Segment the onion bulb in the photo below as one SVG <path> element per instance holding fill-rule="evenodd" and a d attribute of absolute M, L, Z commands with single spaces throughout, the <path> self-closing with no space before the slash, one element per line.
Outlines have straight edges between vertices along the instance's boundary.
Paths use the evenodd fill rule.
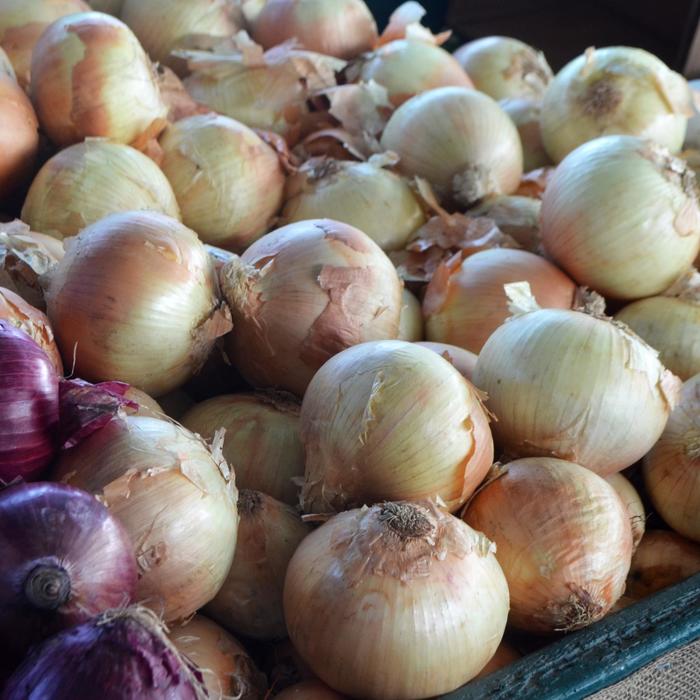
<path fill-rule="evenodd" d="M 477 207 L 469 211 L 469 215 L 489 217 L 503 233 L 509 235 L 523 248 L 531 252 L 538 252 L 540 245 L 540 221 L 541 201 L 532 197 L 520 196 L 499 196 L 486 199 Z"/>
<path fill-rule="evenodd" d="M 512 122 L 493 99 L 469 88 L 447 87 L 428 91 L 412 98 L 399 107 L 389 120 L 382 136 L 381 143 L 384 148 L 397 153 L 400 158 L 398 166 L 403 173 L 412 176 L 416 175 L 428 180 L 442 199 L 467 206 L 489 195 L 498 194 L 510 194 L 517 189 L 522 173 L 522 150 L 517 130 Z"/>
<path fill-rule="evenodd" d="M 180 213 L 176 199 L 168 180 L 158 166 L 148 157 L 128 146 L 99 139 L 90 139 L 62 150 L 50 159 L 37 174 L 28 192 L 22 211 L 22 218 L 32 229 L 59 238 L 71 236 L 109 214 L 123 211 L 152 210 L 179 219 Z"/>
<path fill-rule="evenodd" d="M 544 194 L 541 214 L 542 238 L 545 250 L 552 259 L 580 284 L 588 286 L 600 293 L 618 299 L 636 299 L 661 293 L 674 283 L 693 262 L 700 248 L 700 220 L 695 175 L 685 163 L 657 145 L 629 136 L 608 136 L 587 143 L 570 154 L 555 171 Z"/>
<path fill-rule="evenodd" d="M 288 568 L 284 592 L 285 614 L 291 641 L 316 675 L 335 689 L 354 697 L 385 699 L 427 698 L 449 692 L 476 676 L 496 651 L 505 627 L 508 610 L 508 588 L 490 542 L 456 518 L 427 503 L 391 502 L 341 513 L 309 535 L 298 548 Z"/>
<path fill-rule="evenodd" d="M 408 500 L 439 497 L 452 512 L 460 507 L 482 481 L 492 462 L 493 445 L 486 412 L 481 403 L 481 397 L 450 363 L 433 352 L 416 344 L 399 341 L 385 341 L 365 344 L 348 349 L 328 361 L 313 378 L 304 398 L 301 415 L 301 435 L 306 454 L 305 482 L 302 491 L 302 505 L 307 512 L 331 512 L 385 499 Z"/>
<path fill-rule="evenodd" d="M 515 648 L 505 642 L 501 642 L 493 657 L 476 677 L 477 679 L 485 677 L 497 671 L 518 661 L 522 656 Z"/>
<path fill-rule="evenodd" d="M 283 691 L 275 696 L 279 700 L 343 700 L 344 696 L 334 691 L 320 681 L 316 680 L 307 680 L 284 689 Z"/>
<path fill-rule="evenodd" d="M 250 128 L 230 118 L 218 115 L 196 115 L 179 121 L 169 126 L 160 139 L 163 156 L 161 166 L 172 186 L 182 211 L 184 223 L 197 232 L 204 242 L 241 252 L 267 231 L 282 204 L 285 179 L 277 154 Z"/>
<path fill-rule="evenodd" d="M 54 22 L 40 38 L 33 53 L 32 66 L 31 94 L 42 127 L 56 145 L 64 146 L 81 141 L 87 137 L 106 137 L 121 143 L 135 143 L 167 116 L 167 109 L 159 93 L 156 72 L 135 36 L 124 23 L 106 14 L 91 12 L 65 17 Z"/>
<path fill-rule="evenodd" d="M 302 396 L 311 378 L 326 360 L 349 346 L 367 341 L 397 337 L 401 305 L 401 283 L 392 262 L 367 235 L 351 226 L 327 219 L 298 222 L 279 229 L 265 236 L 247 249 L 240 259 L 229 263 L 221 273 L 223 291 L 231 309 L 236 330 L 230 337 L 228 348 L 235 366 L 253 386 L 281 388 Z"/>
<path fill-rule="evenodd" d="M 674 530 L 695 541 L 700 542 L 700 373 L 683 384 L 679 405 L 673 411 L 658 442 L 644 459 L 644 480 L 649 495 L 657 511 Z"/>
<path fill-rule="evenodd" d="M 421 305 L 417 298 L 408 290 L 404 289 L 402 295 L 403 304 L 401 310 L 398 339 L 410 342 L 417 342 L 422 340 L 424 336 L 423 322 Z"/>
<path fill-rule="evenodd" d="M 660 364 L 656 352 L 625 327 L 602 315 L 600 300 L 587 313 L 580 310 L 540 309 L 527 290 L 527 285 L 506 285 L 514 316 L 492 334 L 480 352 L 474 375 L 474 384 L 489 395 L 489 408 L 499 419 L 493 425 L 494 437 L 503 449 L 515 456 L 553 456 L 580 464 L 604 476 L 625 469 L 646 454 L 660 436 L 677 398 L 680 381 Z"/>
<path fill-rule="evenodd" d="M 438 267 L 427 287 L 423 302 L 423 313 L 426 320 L 426 338 L 431 341 L 452 344 L 478 354 L 489 337 L 510 315 L 504 285 L 513 282 L 526 281 L 530 283 L 532 292 L 541 307 L 569 309 L 573 306 L 576 292 L 575 284 L 551 263 L 535 254 L 520 250 L 501 248 L 481 251 L 463 260 L 454 258 Z"/>
<path fill-rule="evenodd" d="M 466 379 L 471 382 L 478 355 L 459 347 L 448 344 L 432 342 L 418 342 L 417 344 L 435 352 L 450 362 L 460 373 Z"/>
<path fill-rule="evenodd" d="M 562 68 L 550 84 L 544 96 L 541 126 L 544 145 L 550 157 L 557 163 L 579 146 L 597 137 L 612 134 L 626 134 L 651 140 L 673 152 L 679 152 L 683 143 L 688 118 L 691 114 L 691 95 L 686 79 L 672 71 L 657 57 L 641 49 L 620 46 L 597 49 L 591 48 Z"/>
<path fill-rule="evenodd" d="M 223 447 L 223 454 L 229 463 L 235 465 L 237 487 L 256 490 L 290 505 L 298 504 L 298 490 L 293 480 L 302 476 L 304 472 L 304 454 L 300 436 L 299 422 L 300 404 L 294 396 L 278 392 L 269 391 L 252 394 L 238 394 L 218 396 L 202 402 L 187 411 L 181 420 L 184 426 L 208 440 L 212 439 L 218 429 L 226 429 L 226 437 Z"/>
<path fill-rule="evenodd" d="M 632 555 L 632 537 L 628 514 L 613 487 L 597 475 L 577 464 L 557 459 L 539 457 L 519 460 L 495 468 L 493 476 L 468 505 L 463 517 L 470 526 L 486 535 L 497 546 L 498 558 L 508 582 L 511 597 L 510 624 L 529 632 L 571 631 L 588 625 L 602 618 L 623 593 Z"/>
<path fill-rule="evenodd" d="M 605 479 L 615 490 L 622 501 L 627 511 L 632 530 L 633 544 L 633 553 L 637 548 L 646 530 L 646 515 L 643 503 L 638 492 L 626 477 L 619 473 L 606 476 Z"/>
<path fill-rule="evenodd" d="M 404 247 L 413 233 L 425 223 L 425 215 L 417 197 L 404 179 L 373 161 L 367 162 L 354 162 L 321 158 L 308 160 L 299 170 L 288 179 L 285 205 L 282 216 L 289 223 L 318 218 L 332 218 L 355 227 L 367 234 L 385 251 L 397 250 Z"/>
<path fill-rule="evenodd" d="M 206 250 L 194 233 L 175 220 L 154 212 L 129 212 L 109 216 L 88 227 L 68 243 L 66 255 L 50 274 L 46 291 L 48 313 L 65 363 L 74 361 L 77 375 L 92 381 L 119 379 L 156 396 L 180 386 L 202 366 L 217 337 L 230 330 L 230 320 L 221 308 L 215 274 Z"/>
<path fill-rule="evenodd" d="M 240 491 L 238 502 L 239 524 L 234 559 L 227 577 L 215 598 L 207 605 L 205 612 L 225 628 L 249 638 L 267 640 L 286 637 L 287 633 L 284 617 L 282 596 L 285 576 L 289 562 L 300 543 L 310 533 L 310 526 L 303 523 L 296 510 L 260 492 L 245 489 Z"/>
<path fill-rule="evenodd" d="M 185 618 L 210 601 L 220 588 L 229 570 L 235 549 L 238 518 L 236 506 L 237 494 L 232 475 L 216 444 L 212 450 L 197 436 L 174 424 L 153 418 L 129 416 L 113 420 L 75 447 L 65 452 L 58 462 L 54 476 L 56 480 L 76 486 L 97 495 L 124 525 L 134 544 L 139 574 L 136 598 L 163 615 L 167 621 Z"/>
<path fill-rule="evenodd" d="M 551 164 L 552 162 L 543 145 L 540 126 L 542 105 L 540 100 L 529 98 L 508 98 L 500 101 L 499 105 L 515 124 L 519 134 L 523 151 L 523 160 L 524 170 L 528 172 Z"/>

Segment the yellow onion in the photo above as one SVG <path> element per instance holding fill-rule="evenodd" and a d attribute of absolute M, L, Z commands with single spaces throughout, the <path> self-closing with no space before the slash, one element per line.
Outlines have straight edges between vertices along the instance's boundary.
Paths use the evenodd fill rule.
<path fill-rule="evenodd" d="M 239 700 L 262 700 L 266 695 L 266 683 L 265 678 L 256 667 L 254 662 L 240 643 L 218 625 L 205 617 L 198 614 L 183 625 L 171 629 L 169 636 L 175 647 L 197 666 L 203 676 L 204 682 L 211 698 L 235 698 Z"/>
<path fill-rule="evenodd" d="M 285 614 L 291 641 L 316 675 L 333 688 L 351 696 L 377 700 L 426 698 L 449 692 L 476 676 L 494 654 L 500 642 L 508 613 L 508 588 L 490 542 L 456 518 L 428 503 L 391 502 L 341 513 L 309 535 L 298 548 L 289 565 L 284 592 Z"/>
<path fill-rule="evenodd" d="M 363 0 L 268 0 L 258 14 L 252 26 L 252 35 L 256 42 L 268 49 L 291 39 L 297 40 L 303 48 L 344 59 L 353 58 L 373 47 L 377 39 L 377 29 L 373 16 Z"/>
<path fill-rule="evenodd" d="M 574 303 L 576 291 L 575 284 L 555 266 L 543 258 L 527 251 L 501 248 L 481 251 L 463 260 L 453 258 L 438 268 L 427 287 L 423 302 L 423 312 L 426 322 L 426 336 L 428 340 L 455 345 L 478 354 L 489 337 L 510 315 L 504 284 L 527 281 L 539 305 L 543 308 L 570 309 Z"/>
<path fill-rule="evenodd" d="M 552 71 L 543 53 L 516 39 L 503 36 L 489 36 L 474 40 L 462 46 L 455 52 L 454 57 L 469 75 L 477 89 L 497 100 L 508 98 L 541 98 L 552 78 Z"/>
<path fill-rule="evenodd" d="M 383 147 L 396 153 L 400 158 L 398 167 L 405 174 L 419 176 L 429 181 L 443 200 L 452 200 L 461 205 L 469 205 L 489 195 L 498 194 L 511 194 L 518 187 L 522 171 L 522 150 L 518 133 L 514 125 L 494 100 L 483 94 L 467 88 L 447 87 L 428 91 L 410 99 L 393 113 L 380 140 Z"/>
<path fill-rule="evenodd" d="M 417 342 L 423 340 L 424 334 L 423 321 L 420 302 L 410 291 L 404 289 L 402 295 L 403 304 L 401 310 L 398 339 L 410 342 Z"/>
<path fill-rule="evenodd" d="M 513 647 L 507 643 L 502 641 L 493 657 L 476 677 L 477 679 L 485 677 L 498 670 L 514 663 L 523 656 Z"/>
<path fill-rule="evenodd" d="M 680 381 L 660 364 L 657 353 L 627 328 L 603 315 L 600 297 L 587 312 L 581 310 L 540 309 L 532 298 L 527 284 L 506 285 L 514 316 L 492 334 L 480 352 L 474 375 L 474 384 L 489 395 L 489 409 L 498 419 L 493 425 L 494 439 L 507 453 L 521 457 L 547 455 L 578 463 L 602 475 L 618 472 L 640 459 L 657 441 L 677 400 Z"/>
<path fill-rule="evenodd" d="M 206 250 L 194 233 L 174 219 L 154 212 L 128 212 L 109 216 L 86 228 L 67 243 L 67 253 L 48 277 L 46 292 L 47 309 L 64 361 L 72 366 L 74 359 L 76 374 L 91 381 L 122 380 L 157 397 L 181 385 L 202 366 L 217 338 L 230 330 L 230 319 L 221 305 L 216 277 Z"/>
<path fill-rule="evenodd" d="M 500 101 L 499 104 L 503 110 L 513 121 L 518 131 L 523 149 L 523 158 L 524 170 L 528 172 L 535 169 L 550 165 L 552 162 L 543 145 L 540 126 L 542 105 L 540 99 L 526 98 L 508 98 Z"/>
<path fill-rule="evenodd" d="M 304 454 L 299 431 L 300 403 L 290 394 L 269 391 L 252 394 L 238 394 L 218 396 L 202 402 L 189 409 L 182 419 L 183 425 L 208 440 L 221 428 L 226 429 L 226 438 L 223 447 L 224 458 L 235 466 L 238 488 L 257 490 L 290 505 L 298 504 L 298 490 L 293 480 L 304 474 Z"/>
<path fill-rule="evenodd" d="M 308 680 L 286 688 L 280 693 L 275 696 L 278 700 L 343 700 L 344 696 L 334 691 L 320 681 L 316 680 Z"/>
<path fill-rule="evenodd" d="M 565 159 L 555 171 L 544 194 L 541 213 L 542 240 L 547 254 L 574 279 L 604 295 L 619 299 L 636 299 L 661 293 L 674 283 L 693 262 L 700 248 L 700 216 L 694 172 L 681 160 L 674 157 L 664 148 L 631 136 L 610 136 L 597 139 L 578 148 Z"/>
<path fill-rule="evenodd" d="M 230 568 L 235 548 L 238 523 L 234 477 L 216 444 L 210 449 L 199 437 L 172 423 L 148 417 L 129 416 L 123 419 L 115 419 L 63 455 L 57 465 L 53 478 L 96 494 L 125 527 L 134 544 L 139 573 L 136 597 L 169 621 L 185 618 L 210 601 L 220 588 Z"/>
<path fill-rule="evenodd" d="M 507 579 L 511 597 L 510 624 L 530 632 L 572 631 L 588 625 L 603 617 L 623 593 L 632 555 L 632 537 L 628 514 L 614 488 L 599 476 L 577 464 L 557 459 L 538 457 L 514 461 L 494 468 L 493 476 L 469 504 L 463 517 L 470 526 L 483 533 L 495 543 L 499 562 Z"/>
<path fill-rule="evenodd" d="M 619 473 L 606 476 L 605 479 L 615 490 L 622 501 L 628 513 L 632 531 L 633 543 L 633 553 L 637 548 L 646 530 L 646 513 L 640 495 L 628 479 Z"/>
<path fill-rule="evenodd" d="M 688 118 L 691 114 L 691 96 L 686 79 L 672 71 L 657 57 L 641 49 L 617 46 L 599 49 L 589 48 L 585 53 L 568 63 L 554 78 L 544 95 L 541 124 L 543 142 L 550 157 L 557 163 L 579 146 L 597 137 L 612 134 L 626 134 L 651 140 L 677 153 L 683 144 Z"/>
<path fill-rule="evenodd" d="M 502 232 L 510 236 L 523 248 L 531 252 L 537 252 L 540 247 L 540 220 L 541 200 L 530 197 L 512 195 L 514 196 L 500 196 L 488 198 L 477 207 L 469 211 L 469 215 L 484 216 L 491 219 Z"/>
<path fill-rule="evenodd" d="M 110 213 L 141 210 L 157 211 L 179 219 L 180 213 L 172 188 L 164 174 L 152 160 L 134 148 L 100 139 L 89 139 L 62 150 L 44 165 L 34 179 L 24 203 L 22 217 L 33 229 L 58 238 L 72 236 Z"/>
<path fill-rule="evenodd" d="M 240 252 L 267 231 L 282 204 L 285 179 L 278 156 L 252 129 L 230 118 L 217 115 L 196 115 L 179 121 L 169 126 L 160 139 L 160 145 L 163 150 L 162 168 L 173 188 L 182 212 L 184 223 L 197 232 L 204 242 Z"/>
<path fill-rule="evenodd" d="M 162 419 L 166 417 L 162 407 L 154 399 L 144 392 L 131 386 L 124 394 L 124 398 L 138 405 L 134 415 Z"/>
<path fill-rule="evenodd" d="M 55 21 L 37 43 L 32 59 L 31 95 L 42 127 L 55 144 L 62 146 L 81 141 L 87 137 L 106 137 L 121 143 L 135 142 L 154 130 L 167 114 L 167 108 L 160 95 L 155 70 L 135 36 L 125 24 L 110 15 L 92 12 L 73 15 Z"/>
<path fill-rule="evenodd" d="M 302 396 L 313 375 L 330 357 L 350 346 L 367 341 L 397 337 L 401 306 L 401 283 L 392 262 L 369 237 L 354 227 L 327 219 L 296 222 L 268 234 L 248 248 L 240 259 L 230 262 L 221 273 L 223 291 L 231 309 L 236 330 L 229 338 L 229 353 L 237 369 L 253 386 L 281 388 Z"/>
<path fill-rule="evenodd" d="M 646 533 L 633 557 L 627 583 L 626 596 L 635 602 L 667 587 L 678 583 L 700 572 L 700 546 L 682 537 L 674 532 L 659 530 L 651 530 Z"/>
<path fill-rule="evenodd" d="M 356 162 L 319 158 L 307 161 L 298 172 L 290 176 L 287 185 L 286 202 L 282 215 L 285 221 L 292 222 L 318 218 L 332 218 L 358 228 L 369 236 L 386 252 L 403 248 L 413 233 L 427 220 L 416 195 L 405 180 L 376 162 Z"/>
<path fill-rule="evenodd" d="M 241 490 L 238 501 L 239 525 L 234 559 L 227 577 L 215 598 L 206 606 L 206 614 L 231 631 L 249 638 L 266 640 L 286 637 L 287 632 L 285 624 L 282 598 L 285 576 L 289 562 L 300 543 L 310 533 L 310 526 L 304 524 L 296 510 L 258 491 Z"/>
<path fill-rule="evenodd" d="M 444 358 L 456 368 L 464 378 L 471 382 L 478 355 L 459 347 L 448 344 L 432 342 L 421 342 L 416 343 L 435 352 Z"/>
<path fill-rule="evenodd" d="M 333 357 L 315 375 L 304 398 L 301 414 L 301 435 L 306 454 L 305 482 L 302 491 L 302 505 L 307 512 L 330 512 L 386 499 L 407 500 L 439 497 L 452 512 L 460 507 L 482 481 L 493 460 L 493 447 L 488 418 L 478 393 L 449 362 L 427 348 L 401 341 L 381 341 L 353 347 Z"/>
<path fill-rule="evenodd" d="M 647 491 L 657 511 L 672 528 L 688 538 L 700 542 L 700 373 L 683 384 L 679 405 L 673 411 L 658 442 L 644 459 L 644 478 Z"/>
<path fill-rule="evenodd" d="M 14 69 L 10 60 L 5 51 L 0 47 L 0 76 L 5 76 L 16 80 L 16 75 Z"/>

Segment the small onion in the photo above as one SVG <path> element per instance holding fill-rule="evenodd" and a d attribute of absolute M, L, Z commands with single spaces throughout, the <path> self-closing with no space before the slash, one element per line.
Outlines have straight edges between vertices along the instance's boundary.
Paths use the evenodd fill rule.
<path fill-rule="evenodd" d="M 630 136 L 608 136 L 587 143 L 570 154 L 555 171 L 544 194 L 541 213 L 542 239 L 547 254 L 580 284 L 588 286 L 600 293 L 618 299 L 636 299 L 661 293 L 674 283 L 693 262 L 700 248 L 700 218 L 695 175 L 687 165 L 659 146 Z"/>
<path fill-rule="evenodd" d="M 688 538 L 700 542 L 700 373 L 684 383 L 679 404 L 673 411 L 658 442 L 644 459 L 643 471 L 646 488 L 655 507 L 663 518 L 672 528 Z"/>
<path fill-rule="evenodd" d="M 530 98 L 508 98 L 500 101 L 499 105 L 515 124 L 519 134 L 523 151 L 523 162 L 525 173 L 530 171 L 553 164 L 543 145 L 540 126 L 541 120 L 541 101 Z"/>
<path fill-rule="evenodd" d="M 540 222 L 541 200 L 530 197 L 515 196 L 500 196 L 488 198 L 477 207 L 469 211 L 470 215 L 489 217 L 503 233 L 509 235 L 523 248 L 531 252 L 538 252 L 540 245 Z"/>
<path fill-rule="evenodd" d="M 476 354 L 459 347 L 448 344 L 432 342 L 418 342 L 417 344 L 433 351 L 449 361 L 460 373 L 466 379 L 471 382 L 473 373 L 478 357 Z"/>
<path fill-rule="evenodd" d="M 489 408 L 499 419 L 493 424 L 494 438 L 510 454 L 523 457 L 546 455 L 578 463 L 602 475 L 614 473 L 632 465 L 652 447 L 661 434 L 677 397 L 680 381 L 659 363 L 657 353 L 628 329 L 606 317 L 595 306 L 587 313 L 577 310 L 539 309 L 523 284 L 506 286 L 515 316 L 492 334 L 480 352 L 474 375 L 474 384 L 489 395 Z"/>
<path fill-rule="evenodd" d="M 110 215 L 85 229 L 68 243 L 66 255 L 49 276 L 46 294 L 48 313 L 66 365 L 74 359 L 76 374 L 91 381 L 119 379 L 156 396 L 180 386 L 202 366 L 217 337 L 230 330 L 230 322 L 220 307 L 216 277 L 206 250 L 195 234 L 176 220 L 154 212 L 130 212 Z"/>
<path fill-rule="evenodd" d="M 307 680 L 289 687 L 284 690 L 275 696 L 277 700 L 343 700 L 344 696 L 334 691 L 320 681 L 316 680 Z"/>
<path fill-rule="evenodd" d="M 691 95 L 686 80 L 653 55 L 641 49 L 622 46 L 588 50 L 565 66 L 551 82 L 544 96 L 541 127 L 544 146 L 554 162 L 558 162 L 579 146 L 597 137 L 612 134 L 627 134 L 651 140 L 677 153 L 683 144 L 687 121 L 691 113 Z"/>
<path fill-rule="evenodd" d="M 282 638 L 287 635 L 282 599 L 285 576 L 289 562 L 300 543 L 310 533 L 310 526 L 303 523 L 296 510 L 260 492 L 245 489 L 240 491 L 238 502 L 239 524 L 234 559 L 227 577 L 217 595 L 205 608 L 206 614 L 231 631 L 249 638 L 265 640 Z"/>
<path fill-rule="evenodd" d="M 588 625 L 603 617 L 623 593 L 632 555 L 632 537 L 628 514 L 613 487 L 597 475 L 577 464 L 556 459 L 538 457 L 519 460 L 495 468 L 493 476 L 468 505 L 463 517 L 468 524 L 491 539 L 497 547 L 498 558 L 508 582 L 511 597 L 510 624 L 530 632 L 571 631 Z"/>
<path fill-rule="evenodd" d="M 510 194 L 517 189 L 522 173 L 522 150 L 518 133 L 513 123 L 494 101 L 486 95 L 467 88 L 449 87 L 435 89 L 411 98 L 393 113 L 383 133 L 381 143 L 385 149 L 396 152 L 400 158 L 398 168 L 407 175 L 417 175 L 428 180 L 444 200 L 454 199 L 458 204 L 469 205 L 491 194 Z"/>
<path fill-rule="evenodd" d="M 190 615 L 213 598 L 223 582 L 233 559 L 238 521 L 236 506 L 237 493 L 232 476 L 217 446 L 211 451 L 203 441 L 185 429 L 165 421 L 145 417 L 129 416 L 123 419 L 115 419 L 61 456 L 56 469 L 55 478 L 98 495 L 124 525 L 134 544 L 139 574 L 137 598 L 163 614 L 167 621 L 180 619 Z"/>
<path fill-rule="evenodd" d="M 604 478 L 616 491 L 621 499 L 628 513 L 629 519 L 631 525 L 633 541 L 633 553 L 637 548 L 644 535 L 646 527 L 646 515 L 643 503 L 639 494 L 627 478 L 619 473 L 615 473 Z"/>
<path fill-rule="evenodd" d="M 407 500 L 439 497 L 452 512 L 460 507 L 481 482 L 493 460 L 493 445 L 487 417 L 479 395 L 450 363 L 433 352 L 416 344 L 399 341 L 381 341 L 353 347 L 335 356 L 322 367 L 311 381 L 302 405 L 301 434 L 306 454 L 305 483 L 302 492 L 302 503 L 307 512 L 331 512 L 384 499 Z"/>
<path fill-rule="evenodd" d="M 477 679 L 485 677 L 518 661 L 522 656 L 514 647 L 502 641 L 493 657 L 476 677 Z"/>
<path fill-rule="evenodd" d="M 36 483 L 11 487 L 0 493 L 0 557 L 3 563 L 0 574 L 0 650 L 6 655 L 22 657 L 30 646 L 63 629 L 84 622 L 102 611 L 129 603 L 135 591 L 137 574 L 132 544 L 121 524 L 91 495 L 78 489 L 58 484 Z"/>
<path fill-rule="evenodd" d="M 457 519 L 429 503 L 386 503 L 339 514 L 311 534 L 302 543 L 289 564 L 284 593 L 284 607 L 291 641 L 318 677 L 333 688 L 355 697 L 383 700 L 433 697 L 451 691 L 474 677 L 494 654 L 502 637 L 508 613 L 508 587 L 489 541 Z"/>
<path fill-rule="evenodd" d="M 511 316 L 503 285 L 514 282 L 528 281 L 540 307 L 570 309 L 573 305 L 576 292 L 575 284 L 563 273 L 542 257 L 522 250 L 501 248 L 481 251 L 463 260 L 452 258 L 437 269 L 427 287 L 423 302 L 423 313 L 426 320 L 426 336 L 428 340 L 455 345 L 478 354 L 489 336 Z"/>
<path fill-rule="evenodd" d="M 81 141 L 87 137 L 106 137 L 122 143 L 134 143 L 167 115 L 167 109 L 160 95 L 155 70 L 131 30 L 122 22 L 106 14 L 91 12 L 65 17 L 54 22 L 40 38 L 33 53 L 31 93 L 42 126 L 55 145 L 64 146 Z"/>
<path fill-rule="evenodd" d="M 424 334 L 423 321 L 420 302 L 410 291 L 404 289 L 402 295 L 402 304 L 399 328 L 398 339 L 410 342 L 417 342 L 423 340 Z"/>
<path fill-rule="evenodd" d="M 277 154 L 252 129 L 227 117 L 216 115 L 196 115 L 179 121 L 168 127 L 159 141 L 163 151 L 162 168 L 173 188 L 182 212 L 184 223 L 197 232 L 204 242 L 241 252 L 268 230 L 273 219 L 282 205 L 285 179 Z"/>

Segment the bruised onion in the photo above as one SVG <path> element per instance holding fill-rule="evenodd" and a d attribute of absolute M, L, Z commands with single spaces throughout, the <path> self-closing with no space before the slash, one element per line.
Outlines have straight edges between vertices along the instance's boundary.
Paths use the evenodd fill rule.
<path fill-rule="evenodd" d="M 543 145 L 540 126 L 541 120 L 541 101 L 530 98 L 511 98 L 500 100 L 499 105 L 515 124 L 519 134 L 523 151 L 523 166 L 526 173 L 530 171 L 553 164 Z"/>
<path fill-rule="evenodd" d="M 510 236 L 523 248 L 531 252 L 538 252 L 540 245 L 540 221 L 541 201 L 531 197 L 512 195 L 514 196 L 500 196 L 488 198 L 477 207 L 470 210 L 469 215 L 482 216 L 491 219 L 502 232 Z"/>
<path fill-rule="evenodd" d="M 626 508 L 631 526 L 633 539 L 633 553 L 637 548 L 646 530 L 646 515 L 643 503 L 639 494 L 627 478 L 619 473 L 615 473 L 604 478 L 615 490 Z"/>
<path fill-rule="evenodd" d="M 280 700 L 343 700 L 344 696 L 334 691 L 320 681 L 316 680 L 307 680 L 284 689 L 283 691 L 275 696 Z"/>
<path fill-rule="evenodd" d="M 447 360 L 460 372 L 464 378 L 471 382 L 473 373 L 478 357 L 476 354 L 459 347 L 448 344 L 432 342 L 422 341 L 417 344 L 431 350 Z"/>
<path fill-rule="evenodd" d="M 421 341 L 424 335 L 423 321 L 420 302 L 410 291 L 404 288 L 402 296 L 403 306 L 402 304 L 401 312 L 398 339 L 413 342 Z"/>

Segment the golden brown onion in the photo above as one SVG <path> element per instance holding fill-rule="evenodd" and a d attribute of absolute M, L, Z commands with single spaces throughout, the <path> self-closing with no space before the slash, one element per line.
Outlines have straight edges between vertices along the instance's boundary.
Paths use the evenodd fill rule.
<path fill-rule="evenodd" d="M 605 476 L 605 479 L 616 491 L 621 499 L 628 513 L 632 531 L 633 541 L 633 553 L 637 548 L 646 530 L 646 513 L 640 495 L 627 478 L 619 473 Z"/>
<path fill-rule="evenodd" d="M 346 697 L 334 691 L 320 681 L 316 680 L 307 680 L 289 687 L 285 688 L 282 692 L 275 696 L 278 700 L 342 700 Z"/>
<path fill-rule="evenodd" d="M 514 196 L 500 196 L 488 198 L 477 207 L 469 211 L 470 215 L 489 217 L 504 234 L 511 236 L 523 248 L 531 252 L 538 252 L 541 244 L 540 239 L 540 220 L 541 200 L 530 197 L 512 195 Z"/>
<path fill-rule="evenodd" d="M 523 149 L 523 165 L 526 172 L 553 164 L 543 145 L 540 126 L 541 118 L 541 100 L 529 98 L 510 98 L 501 100 L 499 104 L 503 110 L 513 121 L 518 131 Z"/>
<path fill-rule="evenodd" d="M 471 382 L 473 373 L 478 357 L 476 354 L 459 347 L 443 343 L 429 342 L 417 342 L 418 345 L 425 347 L 435 352 L 447 360 L 460 372 L 464 378 Z"/>
<path fill-rule="evenodd" d="M 422 314 L 420 302 L 409 290 L 404 289 L 402 295 L 402 300 L 403 304 L 401 310 L 398 339 L 410 342 L 417 342 L 422 340 L 424 336 L 424 331 Z"/>

